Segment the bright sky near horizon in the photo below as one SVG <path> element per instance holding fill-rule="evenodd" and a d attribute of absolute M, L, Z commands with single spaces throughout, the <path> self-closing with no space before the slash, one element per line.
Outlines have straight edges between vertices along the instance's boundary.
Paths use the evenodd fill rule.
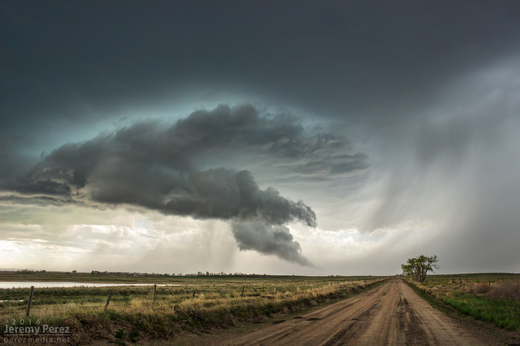
<path fill-rule="evenodd" d="M 509 1 L 327 1 L 296 1 L 220 2 L 200 1 L 50 2 L 3 1 L 0 5 L 1 46 L 0 191 L 0 268 L 61 270 L 195 273 L 199 271 L 318 275 L 397 274 L 408 257 L 438 255 L 441 273 L 470 272 L 519 272 L 520 264 L 520 3 Z"/>

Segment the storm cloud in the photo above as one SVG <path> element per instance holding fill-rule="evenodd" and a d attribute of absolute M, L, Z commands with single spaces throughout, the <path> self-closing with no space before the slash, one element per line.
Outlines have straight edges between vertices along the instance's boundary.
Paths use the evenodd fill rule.
<path fill-rule="evenodd" d="M 134 234 L 125 244 L 147 259 L 134 265 L 149 271 L 220 270 L 310 274 L 393 274 L 404 260 L 422 253 L 439 255 L 443 272 L 517 271 L 520 259 L 514 246 L 519 243 L 520 101 L 520 2 L 509 1 L 461 0 L 455 1 L 311 1 L 299 0 L 227 3 L 199 0 L 181 2 L 128 0 L 124 5 L 104 2 L 74 2 L 57 0 L 50 3 L 0 2 L 0 14 L 2 77 L 0 81 L 0 201 L 3 233 L 0 245 L 13 250 L 1 257 L 6 267 L 47 269 L 41 262 L 56 250 L 42 251 L 41 244 L 83 248 L 107 270 L 135 270 L 127 261 L 130 252 L 121 251 L 122 261 L 108 265 L 115 256 L 109 250 L 123 243 L 117 234 Z M 73 264 L 56 260 L 53 265 L 60 270 L 98 270 L 78 256 Z M 98 229 L 115 233 L 98 245 Z M 34 263 L 23 255 L 34 248 Z M 112 215 L 106 229 L 103 215 Z M 141 243 L 150 244 L 150 249 L 138 249 Z"/>
<path fill-rule="evenodd" d="M 315 228 L 317 224 L 315 212 L 302 201 L 295 202 L 283 196 L 274 188 L 260 189 L 251 172 L 223 167 L 204 168 L 204 157 L 245 153 L 281 161 L 296 174 L 332 175 L 345 174 L 368 168 L 366 154 L 346 154 L 350 149 L 347 140 L 328 133 L 309 131 L 293 116 L 286 114 L 262 114 L 252 105 L 243 105 L 232 108 L 222 105 L 211 111 L 197 111 L 169 126 L 157 121 L 141 122 L 112 133 L 104 133 L 86 142 L 65 144 L 44 157 L 22 180 L 4 180 L 2 189 L 28 195 L 36 195 L 35 203 L 43 198 L 54 201 L 60 198 L 66 203 L 95 203 L 107 205 L 133 205 L 173 215 L 188 216 L 199 219 L 250 220 L 256 223 L 233 223 L 233 233 L 241 249 L 254 250 L 306 265 L 311 262 L 300 255 L 301 248 L 283 224 L 298 221 Z"/>
<path fill-rule="evenodd" d="M 283 225 L 269 226 L 260 223 L 250 222 L 233 222 L 232 227 L 233 236 L 236 240 L 240 250 L 254 250 L 266 255 L 275 255 L 280 258 L 288 261 L 297 263 L 306 266 L 314 266 L 311 261 L 301 254 L 301 247 L 299 243 L 293 239 L 292 235 L 287 227 Z"/>

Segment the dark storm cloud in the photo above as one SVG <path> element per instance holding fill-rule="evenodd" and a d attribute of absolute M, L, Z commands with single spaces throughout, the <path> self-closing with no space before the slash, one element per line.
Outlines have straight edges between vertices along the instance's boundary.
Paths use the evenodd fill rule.
<path fill-rule="evenodd" d="M 346 139 L 327 133 L 318 133 L 306 130 L 295 117 L 287 114 L 261 114 L 251 104 L 232 108 L 222 105 L 211 111 L 195 111 L 187 118 L 178 120 L 173 126 L 165 126 L 162 122 L 151 121 L 139 123 L 112 133 L 105 133 L 87 142 L 65 144 L 48 155 L 23 179 L 18 181 L 4 177 L 5 185 L 23 193 L 72 194 L 88 185 L 94 198 L 107 202 L 117 203 L 123 201 L 138 200 L 136 196 L 159 195 L 172 191 L 174 187 L 186 189 L 189 184 L 205 180 L 226 181 L 232 173 L 210 169 L 203 175 L 196 163 L 210 156 L 237 154 L 255 155 L 259 161 L 264 160 L 266 164 L 275 161 L 283 162 L 287 170 L 303 175 L 307 174 L 322 175 L 327 178 L 331 172 L 334 176 L 341 173 L 348 174 L 367 167 L 367 155 L 360 153 L 349 154 L 353 150 Z M 148 182 L 153 185 L 133 186 L 138 182 Z M 146 198 L 141 196 L 142 204 L 146 204 Z M 231 179 L 240 181 L 241 175 Z M 133 191 L 125 191 L 127 187 L 132 187 Z"/>
<path fill-rule="evenodd" d="M 0 201 L 12 204 L 25 205 L 32 205 L 44 207 L 52 205 L 53 206 L 62 206 L 66 204 L 77 204 L 79 202 L 69 197 L 59 196 L 41 195 L 34 195 L 18 193 L 12 193 L 11 193 L 0 196 Z"/>
<path fill-rule="evenodd" d="M 309 260 L 301 254 L 301 247 L 299 243 L 294 240 L 288 228 L 282 225 L 272 226 L 267 226 L 263 224 L 255 222 L 234 222 L 232 225 L 232 231 L 240 250 L 254 250 L 267 255 L 275 255 L 280 258 L 285 260 L 307 266 L 314 266 Z"/>
<path fill-rule="evenodd" d="M 178 2 L 156 1 L 152 4 L 140 1 L 128 1 L 125 5 L 103 2 L 59 2 L 31 4 L 11 1 L 1 4 L 2 50 L 1 108 L 3 116 L 0 124 L 3 147 L 15 143 L 33 148 L 45 145 L 48 139 L 33 134 L 54 131 L 56 122 L 65 129 L 103 119 L 120 116 L 120 112 L 138 106 L 153 107 L 172 98 L 180 103 L 186 92 L 198 93 L 200 101 L 206 95 L 222 91 L 264 96 L 275 103 L 288 103 L 324 116 L 333 116 L 381 126 L 386 126 L 435 100 L 435 91 L 455 74 L 464 74 L 494 59 L 518 50 L 518 34 L 520 30 L 519 5 L 515 2 L 461 1 L 405 2 L 393 3 L 378 1 L 369 3 L 334 1 L 318 3 L 312 1 L 246 2 L 227 6 L 220 2 L 202 1 Z"/>
<path fill-rule="evenodd" d="M 241 226 L 236 239 L 244 239 L 244 248 L 257 250 L 264 253 L 275 253 L 283 259 L 294 259 L 299 263 L 308 263 L 299 253 L 299 244 L 286 236 L 288 229 L 270 227 L 298 220 L 311 227 L 316 227 L 316 216 L 312 209 L 301 201 L 295 202 L 283 197 L 274 188 L 260 189 L 250 171 L 221 168 L 199 169 L 205 155 L 223 153 L 230 155 L 243 151 L 262 160 L 281 160 L 298 174 L 302 172 L 315 175 L 348 174 L 368 167 L 366 163 L 367 156 L 363 154 L 338 154 L 351 149 L 346 140 L 327 133 L 309 131 L 293 116 L 286 114 L 261 114 L 251 104 L 232 108 L 222 105 L 211 111 L 199 110 L 170 126 L 154 121 L 143 122 L 111 133 L 105 133 L 87 142 L 66 144 L 47 155 L 23 179 L 3 179 L 2 190 L 38 196 L 35 200 L 40 203 L 46 200 L 85 203 L 89 201 L 110 205 L 130 204 L 170 214 L 194 217 L 200 219 L 212 218 L 246 220 L 256 220 L 258 226 Z M 253 240 L 266 236 L 255 249 Z M 251 238 L 245 237 L 249 229 Z M 282 249 L 291 253 L 281 254 Z"/>
<path fill-rule="evenodd" d="M 168 127 L 158 122 L 139 123 L 110 134 L 103 134 L 85 143 L 67 144 L 55 150 L 47 156 L 23 179 L 4 181 L 4 189 L 11 189 L 21 193 L 79 197 L 87 195 L 94 201 L 115 204 L 125 203 L 138 205 L 168 213 L 205 218 L 249 218 L 258 216 L 274 225 L 297 219 L 315 226 L 315 216 L 309 208 L 301 203 L 291 202 L 280 196 L 275 189 L 260 190 L 250 172 L 220 168 L 201 170 L 197 167 L 197 156 L 208 153 L 221 151 L 232 153 L 240 148 L 246 147 L 255 152 L 291 160 L 314 155 L 318 149 L 322 154 L 327 152 L 327 145 L 335 149 L 340 140 L 332 137 L 326 142 L 304 134 L 303 127 L 292 118 L 285 115 L 261 116 L 253 106 L 246 105 L 232 108 L 221 106 L 212 111 L 198 111 Z"/>

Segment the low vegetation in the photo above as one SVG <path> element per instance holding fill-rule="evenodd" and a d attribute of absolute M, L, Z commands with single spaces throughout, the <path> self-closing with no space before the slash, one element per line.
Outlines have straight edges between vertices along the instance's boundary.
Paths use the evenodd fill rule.
<path fill-rule="evenodd" d="M 520 332 L 520 275 L 510 274 L 470 274 L 453 276 L 442 275 L 431 276 L 424 282 L 420 283 L 410 280 L 406 280 L 409 284 L 425 293 L 465 314 L 480 320 L 490 322 L 501 328 L 511 331 Z"/>
<path fill-rule="evenodd" d="M 143 340 L 169 339 L 181 331 L 203 333 L 247 323 L 264 321 L 271 317 L 344 298 L 380 283 L 385 278 L 371 277 L 315 277 L 269 276 L 259 275 L 255 277 L 216 276 L 171 278 L 156 288 L 155 301 L 153 303 L 153 286 L 84 287 L 62 288 L 35 288 L 30 320 L 60 326 L 70 326 L 73 333 L 73 343 L 84 344 L 97 340 L 106 340 L 121 344 Z M 29 289 L 14 288 L 0 290 L 0 314 L 5 319 L 14 321 L 17 326 L 25 317 Z M 104 309 L 109 294 L 112 294 L 108 309 Z M 153 284 L 156 278 L 149 277 L 148 282 Z"/>

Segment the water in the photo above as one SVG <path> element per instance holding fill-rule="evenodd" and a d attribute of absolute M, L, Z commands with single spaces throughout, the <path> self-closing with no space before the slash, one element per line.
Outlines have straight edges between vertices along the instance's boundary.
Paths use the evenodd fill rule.
<path fill-rule="evenodd" d="M 33 281 L 0 281 L 0 289 L 15 288 L 29 288 L 33 285 L 35 288 L 56 287 L 96 287 L 119 286 L 151 286 L 154 284 L 130 283 L 91 283 L 71 282 Z M 157 284 L 157 286 L 181 286 L 176 284 Z"/>

